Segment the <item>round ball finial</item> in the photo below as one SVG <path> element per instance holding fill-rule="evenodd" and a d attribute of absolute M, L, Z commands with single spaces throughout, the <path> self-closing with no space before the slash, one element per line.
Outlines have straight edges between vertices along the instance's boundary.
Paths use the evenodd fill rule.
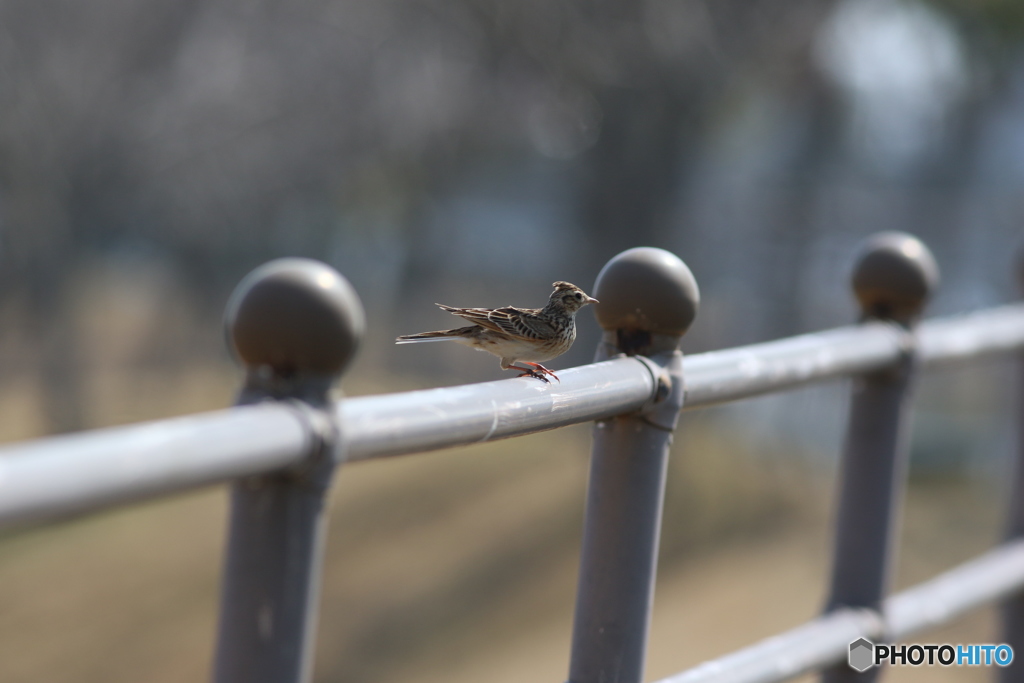
<path fill-rule="evenodd" d="M 248 367 L 270 366 L 277 373 L 286 374 L 339 375 L 353 358 L 365 328 L 364 312 L 358 296 L 347 280 L 331 267 L 318 261 L 301 258 L 282 258 L 264 264 L 247 275 L 236 288 L 228 303 L 225 319 L 229 340 L 238 358 Z"/>
<path fill-rule="evenodd" d="M 938 286 L 939 272 L 935 259 L 927 246 L 916 237 L 903 232 L 883 232 L 870 237 L 863 246 L 853 272 L 852 283 L 855 294 L 865 316 L 908 323 L 920 314 L 927 300 Z"/>
<path fill-rule="evenodd" d="M 691 272 L 682 260 L 667 250 L 649 247 L 638 247 L 621 252 L 607 263 L 596 278 L 593 296 L 601 302 L 595 306 L 595 316 L 604 330 L 633 330 L 673 336 L 683 336 L 697 315 L 700 297 L 698 286 Z"/>

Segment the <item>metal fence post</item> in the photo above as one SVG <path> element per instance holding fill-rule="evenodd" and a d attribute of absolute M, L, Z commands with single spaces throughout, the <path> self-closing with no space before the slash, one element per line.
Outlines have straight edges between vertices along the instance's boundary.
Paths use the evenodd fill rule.
<path fill-rule="evenodd" d="M 893 548 L 907 466 L 909 430 L 908 423 L 912 383 L 916 367 L 913 326 L 938 280 L 938 269 L 928 248 L 915 237 L 901 233 L 880 233 L 868 241 L 856 265 L 852 282 L 864 319 L 891 321 L 903 333 L 906 355 L 898 367 L 855 378 L 849 418 L 839 474 L 840 490 L 830 595 L 825 611 L 843 607 L 860 607 L 878 611 L 887 592 L 894 555 Z M 862 682 L 877 679 L 878 667 L 859 674 L 845 663 L 824 671 L 825 683 Z"/>
<path fill-rule="evenodd" d="M 304 683 L 311 679 L 325 516 L 325 498 L 333 471 L 340 457 L 341 439 L 329 408 L 329 390 L 353 357 L 364 328 L 363 312 L 358 297 L 345 279 L 327 265 L 307 259 L 278 259 L 255 270 L 240 283 L 227 307 L 226 324 L 231 343 L 247 374 L 237 404 L 249 404 L 267 400 L 289 401 L 308 419 L 309 457 L 300 468 L 236 481 L 232 487 L 229 537 L 225 564 L 214 678 L 217 683 Z"/>
<path fill-rule="evenodd" d="M 695 280 L 686 265 L 670 252 L 651 248 L 635 248 L 619 254 L 601 270 L 593 294 L 602 302 L 594 309 L 605 334 L 596 359 L 603 360 L 616 355 L 644 356 L 658 389 L 649 406 L 638 413 L 602 421 L 595 425 L 569 675 L 570 683 L 638 683 L 642 680 L 655 573 L 668 451 L 683 399 L 681 338 L 695 317 L 700 298 Z"/>
<path fill-rule="evenodd" d="M 1014 465 L 1007 532 L 1007 540 L 1014 540 L 1024 537 L 1024 355 L 1017 353 L 1016 364 L 1017 457 Z M 1024 677 L 1024 662 L 1020 661 L 1024 654 L 1024 593 L 1019 593 L 1004 602 L 1001 609 L 1003 641 L 1011 646 L 1015 654 L 1013 663 L 1006 667 L 1000 667 L 999 680 L 1003 683 L 1014 683 Z M 1017 260 L 1019 285 L 1024 291 L 1024 252 Z"/>

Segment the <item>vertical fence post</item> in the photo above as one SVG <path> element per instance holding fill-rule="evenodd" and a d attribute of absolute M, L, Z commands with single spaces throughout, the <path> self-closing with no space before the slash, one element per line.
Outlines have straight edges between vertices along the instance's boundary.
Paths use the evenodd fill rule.
<path fill-rule="evenodd" d="M 892 321 L 903 333 L 906 354 L 897 367 L 855 378 L 843 454 L 839 472 L 840 490 L 830 596 L 825 611 L 843 607 L 859 607 L 878 611 L 887 592 L 894 555 L 893 546 L 907 467 L 911 386 L 916 367 L 913 327 L 938 280 L 938 270 L 930 251 L 917 238 L 901 233 L 880 233 L 869 240 L 855 268 L 852 285 L 865 320 Z M 878 667 L 859 674 L 844 662 L 824 672 L 825 683 L 862 682 L 877 679 Z"/>
<path fill-rule="evenodd" d="M 649 406 L 640 413 L 599 422 L 595 426 L 569 675 L 570 683 L 638 683 L 642 681 L 657 554 L 668 451 L 683 399 L 681 338 L 695 317 L 700 298 L 695 280 L 686 265 L 670 252 L 652 248 L 635 248 L 619 254 L 602 269 L 595 284 L 596 316 L 605 333 L 596 360 L 603 360 L 616 355 L 644 356 L 658 389 Z"/>
<path fill-rule="evenodd" d="M 1018 354 L 1016 358 L 1016 375 L 1017 457 L 1014 465 L 1007 532 L 1008 541 L 1024 537 L 1024 355 Z M 1004 642 L 1013 648 L 1014 659 L 1008 667 L 1000 667 L 999 680 L 1003 683 L 1014 683 L 1024 678 L 1024 626 L 1024 593 L 1018 593 L 1003 603 L 1001 611 Z M 1024 290 L 1024 254 L 1021 255 L 1017 263 L 1019 283 Z"/>
<path fill-rule="evenodd" d="M 245 478 L 232 485 L 229 537 L 224 572 L 214 678 L 217 683 L 306 683 L 311 677 L 325 516 L 325 499 L 334 467 L 340 457 L 341 439 L 329 409 L 329 391 L 355 353 L 364 328 L 362 305 L 347 281 L 327 265 L 307 259 L 278 259 L 255 270 L 240 283 L 227 307 L 226 322 L 233 348 L 246 369 L 245 383 L 237 403 L 249 404 L 267 400 L 289 401 L 309 422 L 309 456 L 302 466 L 289 471 Z"/>

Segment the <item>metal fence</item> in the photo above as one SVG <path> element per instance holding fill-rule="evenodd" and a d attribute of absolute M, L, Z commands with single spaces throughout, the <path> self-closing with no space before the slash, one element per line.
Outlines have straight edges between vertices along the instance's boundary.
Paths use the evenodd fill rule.
<path fill-rule="evenodd" d="M 341 275 L 314 260 L 282 259 L 262 266 L 242 281 L 228 305 L 227 322 L 234 349 L 248 372 L 236 406 L 229 410 L 0 447 L 0 525 L 27 524 L 202 485 L 231 481 L 232 498 L 214 676 L 219 683 L 310 681 L 327 492 L 334 469 L 346 463 L 514 436 L 596 420 L 569 672 L 570 683 L 638 683 L 642 680 L 669 445 L 681 411 L 840 377 L 855 379 L 843 454 L 830 596 L 823 615 L 811 623 L 662 681 L 668 683 L 777 681 L 822 669 L 825 681 L 872 680 L 878 669 L 859 675 L 844 664 L 853 640 L 896 641 L 989 601 L 1005 601 L 1005 641 L 1024 653 L 1024 467 L 1018 468 L 1008 542 L 966 564 L 909 590 L 887 597 L 896 518 L 907 467 L 907 419 L 915 376 L 929 367 L 1024 350 L 1024 304 L 916 323 L 938 276 L 928 248 L 911 236 L 887 232 L 869 240 L 857 262 L 852 283 L 864 317 L 855 326 L 683 358 L 679 342 L 698 311 L 698 288 L 685 264 L 669 252 L 645 247 L 626 251 L 607 263 L 595 284 L 596 314 L 604 332 L 595 363 L 561 372 L 561 383 L 545 384 L 529 378 L 333 401 L 328 392 L 353 357 L 365 324 L 358 298 Z M 1024 678 L 1019 665 L 1001 669 L 1005 681 Z"/>

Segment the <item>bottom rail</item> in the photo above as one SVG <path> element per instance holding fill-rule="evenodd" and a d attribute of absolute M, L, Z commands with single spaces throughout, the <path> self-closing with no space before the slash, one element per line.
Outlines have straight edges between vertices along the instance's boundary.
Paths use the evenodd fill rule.
<path fill-rule="evenodd" d="M 740 650 L 663 679 L 656 683 L 776 683 L 844 661 L 851 642 L 862 637 L 875 641 L 897 640 L 930 627 L 943 624 L 976 607 L 1011 596 L 1024 587 L 1024 539 L 1010 542 L 934 578 L 890 597 L 884 603 L 884 616 L 867 609 L 838 609 L 798 627 Z"/>

